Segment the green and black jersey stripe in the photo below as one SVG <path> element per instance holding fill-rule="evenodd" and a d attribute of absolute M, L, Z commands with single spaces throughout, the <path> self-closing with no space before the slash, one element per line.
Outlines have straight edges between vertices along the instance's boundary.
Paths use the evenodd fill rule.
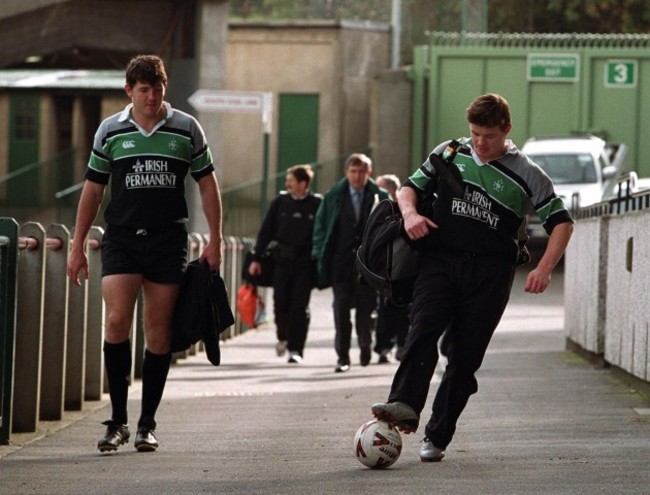
<path fill-rule="evenodd" d="M 511 142 L 506 154 L 497 160 L 482 164 L 472 151 L 470 139 L 464 138 L 460 140 L 462 145 L 453 161 L 461 176 L 465 189 L 463 197 L 455 197 L 450 189 L 442 179 L 437 191 L 438 197 L 434 204 L 433 221 L 440 227 L 427 238 L 428 247 L 506 256 L 516 259 L 518 250 L 517 232 L 526 214 L 534 208 L 549 234 L 557 224 L 573 221 L 562 200 L 554 192 L 552 181 L 542 169 L 523 154 Z M 405 185 L 423 192 L 428 183 L 437 173 L 428 159 L 408 180 Z M 446 141 L 435 148 L 432 153 L 440 154 L 448 146 Z"/>
<path fill-rule="evenodd" d="M 123 111 L 104 120 L 98 128 L 85 176 L 88 180 L 102 184 L 110 184 L 111 198 L 105 213 L 106 223 L 113 225 L 139 227 L 151 227 L 187 222 L 188 210 L 185 195 L 185 179 L 189 172 L 196 181 L 214 170 L 211 152 L 207 145 L 202 128 L 193 117 L 166 104 L 166 118 L 153 132 L 146 134 L 130 119 L 130 105 Z"/>

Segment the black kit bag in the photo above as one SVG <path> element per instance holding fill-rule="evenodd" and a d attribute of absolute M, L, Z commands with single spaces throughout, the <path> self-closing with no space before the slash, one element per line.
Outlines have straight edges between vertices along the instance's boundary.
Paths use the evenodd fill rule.
<path fill-rule="evenodd" d="M 365 227 L 361 245 L 357 251 L 356 258 L 356 267 L 357 271 L 370 287 L 374 288 L 380 295 L 396 305 L 408 304 L 412 298 L 413 288 L 420 264 L 420 254 L 413 246 L 403 229 L 403 220 L 397 204 L 388 198 L 379 202 L 370 214 Z"/>
<path fill-rule="evenodd" d="M 365 226 L 361 245 L 357 251 L 356 268 L 360 276 L 383 297 L 395 305 L 403 305 L 411 302 L 415 280 L 420 269 L 420 241 L 410 241 L 404 229 L 402 216 L 397 204 L 389 199 L 381 201 L 372 211 Z M 462 197 L 464 186 L 456 168 L 451 162 L 461 144 L 454 140 L 450 142 L 442 156 L 432 154 L 429 158 L 437 173 L 418 197 L 418 213 L 431 218 L 433 211 L 433 204 L 437 196 L 436 191 L 444 179 L 456 194 Z"/>

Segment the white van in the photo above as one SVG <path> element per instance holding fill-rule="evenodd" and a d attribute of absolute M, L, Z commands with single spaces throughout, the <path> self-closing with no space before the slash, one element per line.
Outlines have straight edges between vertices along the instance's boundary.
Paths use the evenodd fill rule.
<path fill-rule="evenodd" d="M 624 172 L 624 165 L 627 148 L 624 144 L 613 145 L 594 135 L 543 137 L 529 138 L 521 150 L 543 169 L 553 181 L 556 193 L 562 198 L 568 208 L 572 210 L 599 202 L 613 190 L 617 176 Z M 528 217 L 528 229 L 531 240 L 547 237 L 535 214 Z"/>

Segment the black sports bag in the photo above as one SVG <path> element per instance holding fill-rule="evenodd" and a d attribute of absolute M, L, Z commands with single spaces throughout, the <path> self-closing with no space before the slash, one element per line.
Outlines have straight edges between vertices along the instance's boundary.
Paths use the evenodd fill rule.
<path fill-rule="evenodd" d="M 383 297 L 398 306 L 411 302 L 414 284 L 420 265 L 420 255 L 408 239 L 403 228 L 403 220 L 397 204 L 389 199 L 385 199 L 378 203 L 370 214 L 365 227 L 361 245 L 357 251 L 356 262 L 356 269 L 360 276 Z"/>

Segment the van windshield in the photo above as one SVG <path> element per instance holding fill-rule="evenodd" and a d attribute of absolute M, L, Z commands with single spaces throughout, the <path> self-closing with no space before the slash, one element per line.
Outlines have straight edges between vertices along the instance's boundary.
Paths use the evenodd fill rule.
<path fill-rule="evenodd" d="M 597 177 L 596 166 L 590 154 L 548 154 L 544 155 L 528 154 L 528 156 L 542 168 L 549 176 L 555 184 L 573 184 L 596 183 L 598 179 Z"/>

